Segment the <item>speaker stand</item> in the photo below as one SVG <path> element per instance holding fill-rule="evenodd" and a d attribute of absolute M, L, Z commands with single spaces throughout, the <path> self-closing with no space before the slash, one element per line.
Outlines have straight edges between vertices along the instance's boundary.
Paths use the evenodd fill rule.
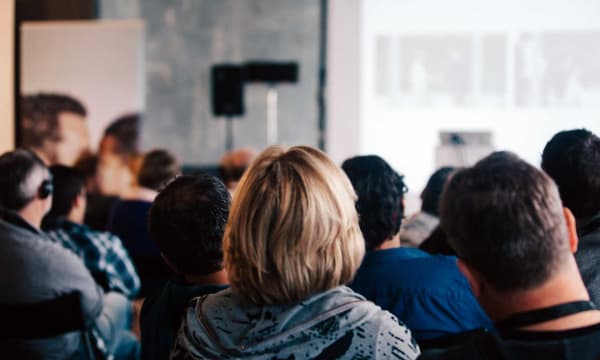
<path fill-rule="evenodd" d="M 276 144 L 278 141 L 278 93 L 276 87 L 272 85 L 268 87 L 266 100 L 267 104 L 267 144 L 270 145 Z"/>
<path fill-rule="evenodd" d="M 234 121 L 232 116 L 227 116 L 225 119 L 225 138 L 226 136 L 225 142 L 226 152 L 230 152 L 233 151 L 234 136 L 233 131 Z"/>

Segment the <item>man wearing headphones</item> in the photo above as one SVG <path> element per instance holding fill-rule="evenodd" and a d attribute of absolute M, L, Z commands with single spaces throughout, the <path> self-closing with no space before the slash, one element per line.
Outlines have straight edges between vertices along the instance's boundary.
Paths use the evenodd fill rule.
<path fill-rule="evenodd" d="M 81 312 L 87 323 L 94 323 L 93 331 L 98 349 L 121 359 L 136 359 L 139 355 L 139 346 L 132 334 L 125 330 L 128 325 L 127 317 L 131 311 L 131 305 L 125 297 L 114 293 L 103 294 L 78 256 L 50 240 L 40 229 L 41 220 L 51 207 L 53 187 L 50 173 L 42 161 L 32 152 L 19 149 L 0 155 L 0 283 L 2 287 L 0 294 L 0 304 L 29 304 L 42 303 L 73 292 L 80 293 L 80 309 L 72 309 Z M 44 359 L 81 358 L 84 346 L 81 334 L 76 331 L 48 338 L 24 339 L 12 339 L 0 338 L 0 346 L 15 358 L 35 358 Z M 49 325 L 31 323 L 31 327 Z"/>

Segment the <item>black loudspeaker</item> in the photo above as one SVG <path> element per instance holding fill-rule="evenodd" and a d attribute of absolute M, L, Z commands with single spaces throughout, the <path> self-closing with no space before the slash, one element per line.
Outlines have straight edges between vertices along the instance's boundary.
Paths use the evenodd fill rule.
<path fill-rule="evenodd" d="M 284 82 L 291 83 L 296 83 L 298 80 L 298 64 L 295 62 L 248 62 L 245 66 L 245 80 L 248 82 L 255 82 L 278 83 Z"/>
<path fill-rule="evenodd" d="M 240 66 L 234 65 L 216 65 L 212 67 L 212 108 L 214 116 L 240 116 L 244 114 L 243 77 L 243 70 Z"/>

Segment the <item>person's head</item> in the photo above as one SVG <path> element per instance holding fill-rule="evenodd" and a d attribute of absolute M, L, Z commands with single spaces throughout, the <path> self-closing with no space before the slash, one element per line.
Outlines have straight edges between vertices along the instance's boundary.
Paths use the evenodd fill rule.
<path fill-rule="evenodd" d="M 354 204 L 356 196 L 346 176 L 322 151 L 306 146 L 298 146 L 287 149 L 273 146 L 262 152 L 247 170 L 239 184 L 232 205 L 224 237 L 224 249 L 225 265 L 233 291 L 254 303 L 285 304 L 298 302 L 310 296 L 350 282 L 364 257 L 364 241 L 361 234 Z"/>
<path fill-rule="evenodd" d="M 509 152 L 495 152 L 470 168 L 459 171 L 451 177 L 442 196 L 441 211 L 441 222 L 450 244 L 460 259 L 459 266 L 470 281 L 476 296 L 481 299 L 486 296 L 483 289 L 493 289 L 495 294 L 524 292 L 541 287 L 573 261 L 572 252 L 576 250 L 577 242 L 572 214 L 563 207 L 556 186 L 546 174 Z"/>
<path fill-rule="evenodd" d="M 576 130 L 562 131 L 554 135 L 544 148 L 542 156 L 542 169 L 557 183 L 563 204 L 570 209 L 577 219 L 585 219 L 600 213 L 600 138 L 584 128 Z"/>
<path fill-rule="evenodd" d="M 222 180 L 230 191 L 235 191 L 235 189 L 245 171 L 252 161 L 256 156 L 256 152 L 252 149 L 248 148 L 244 148 L 225 153 L 220 160 L 219 165 L 219 175 Z"/>
<path fill-rule="evenodd" d="M 108 154 L 117 155 L 126 159 L 129 156 L 139 154 L 140 152 L 139 144 L 140 140 L 140 134 L 141 118 L 140 114 L 129 114 L 118 118 L 111 123 L 105 130 L 100 143 L 99 152 L 101 156 Z"/>
<path fill-rule="evenodd" d="M 445 184 L 452 173 L 456 171 L 456 168 L 452 167 L 441 167 L 432 174 L 427 183 L 425 188 L 421 194 L 422 203 L 421 210 L 435 216 L 439 216 L 439 206 L 441 197 Z"/>
<path fill-rule="evenodd" d="M 89 154 L 82 157 L 76 162 L 74 166 L 77 170 L 83 177 L 85 181 L 85 189 L 87 193 L 98 193 L 99 189 L 98 188 L 97 174 L 98 162 L 98 156 L 95 154 Z"/>
<path fill-rule="evenodd" d="M 85 188 L 85 180 L 83 176 L 77 169 L 61 165 L 55 165 L 49 168 L 52 175 L 54 188 L 52 206 L 49 212 L 46 216 L 49 219 L 66 218 L 77 223 L 83 223 L 86 205 Z"/>
<path fill-rule="evenodd" d="M 86 108 L 76 99 L 65 95 L 40 93 L 36 95 L 24 96 L 21 100 L 21 146 L 33 150 L 49 164 L 62 164 L 72 166 L 80 156 L 89 150 L 89 135 L 85 120 L 86 114 Z"/>
<path fill-rule="evenodd" d="M 141 119 L 140 114 L 131 114 L 119 118 L 109 125 L 106 129 L 100 144 L 98 155 L 97 177 L 96 178 L 99 192 L 104 195 L 112 195 L 121 196 L 136 182 L 137 176 L 137 171 L 141 156 L 140 155 L 139 143 Z"/>
<path fill-rule="evenodd" d="M 222 181 L 208 174 L 201 173 L 196 175 L 179 176 L 168 185 L 156 198 L 149 212 L 149 232 L 169 264 L 178 272 L 189 275 L 207 275 L 222 270 L 223 262 L 222 239 L 229 212 L 230 202 L 230 196 Z"/>
<path fill-rule="evenodd" d="M 398 234 L 404 215 L 404 208 L 403 199 L 407 188 L 403 181 L 403 176 L 399 175 L 385 160 L 375 155 L 357 156 L 344 161 L 342 167 L 352 184 L 358 196 L 356 206 L 359 216 L 360 226 L 366 243 L 367 249 L 372 250 L 377 248 Z"/>
<path fill-rule="evenodd" d="M 181 170 L 180 166 L 176 158 L 169 152 L 165 150 L 159 149 L 151 151 L 144 155 L 138 174 L 137 179 L 138 184 L 143 187 L 154 190 L 159 191 L 178 175 L 180 174 Z"/>
<path fill-rule="evenodd" d="M 51 207 L 52 199 L 53 185 L 51 175 L 42 160 L 29 150 L 19 149 L 0 154 L 0 206 L 4 208 L 20 214 L 26 218 L 33 225 L 39 227 L 41 220 Z"/>

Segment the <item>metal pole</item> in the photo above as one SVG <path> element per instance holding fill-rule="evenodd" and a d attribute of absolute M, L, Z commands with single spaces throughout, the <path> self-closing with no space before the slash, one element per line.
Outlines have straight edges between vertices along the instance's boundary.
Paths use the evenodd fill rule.
<path fill-rule="evenodd" d="M 233 119 L 231 116 L 227 116 L 225 120 L 226 126 L 225 132 L 226 134 L 226 151 L 229 152 L 233 150 Z"/>
<path fill-rule="evenodd" d="M 270 86 L 267 92 L 267 141 L 268 145 L 272 145 L 278 143 L 278 94 L 275 86 Z"/>

